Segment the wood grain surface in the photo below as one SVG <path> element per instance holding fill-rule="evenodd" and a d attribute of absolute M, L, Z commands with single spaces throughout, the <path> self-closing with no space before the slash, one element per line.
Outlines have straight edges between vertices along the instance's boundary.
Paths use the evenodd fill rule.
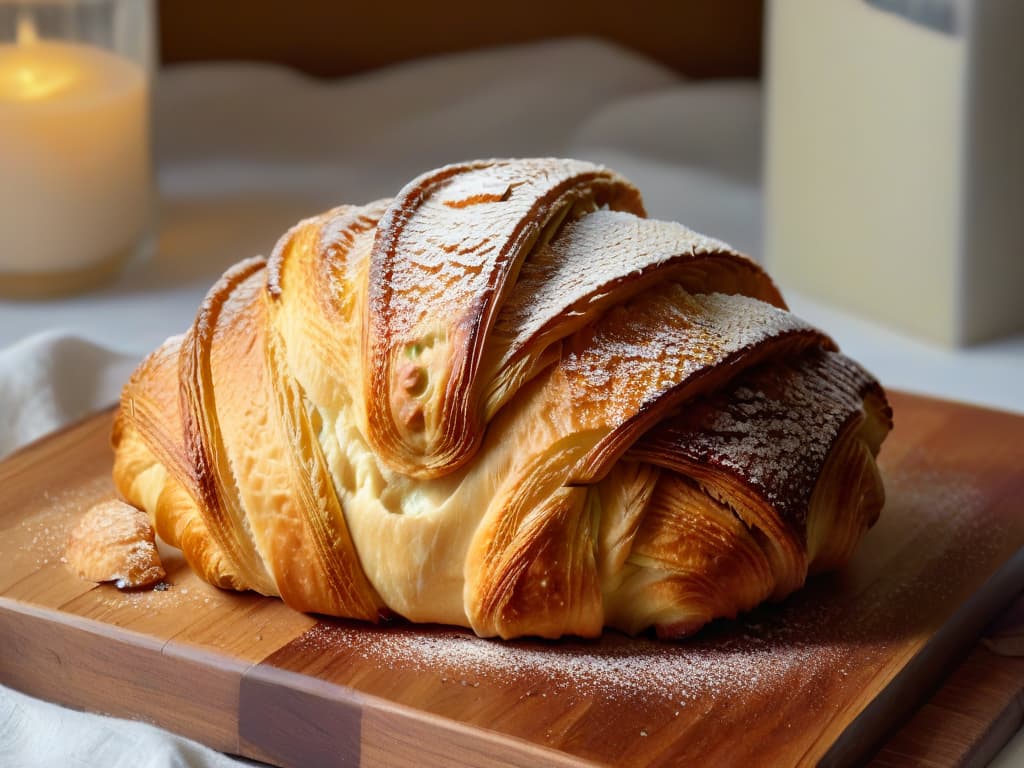
<path fill-rule="evenodd" d="M 782 604 L 763 606 L 738 620 L 716 622 L 688 642 L 666 643 L 608 632 L 600 641 L 489 641 L 455 628 L 405 625 L 373 626 L 297 614 L 274 599 L 223 592 L 197 580 L 174 550 L 164 551 L 170 589 L 130 593 L 77 580 L 60 561 L 64 538 L 78 516 L 93 503 L 112 496 L 108 411 L 29 447 L 0 464 L 0 682 L 39 697 L 74 707 L 152 722 L 226 751 L 284 765 L 671 765 L 700 760 L 700 764 L 847 764 L 875 754 L 878 765 L 972 764 L 1006 740 L 1020 706 L 1020 680 L 976 649 L 943 687 L 880 752 L 877 748 L 933 693 L 994 615 L 1024 588 L 1024 417 L 897 393 L 893 398 L 897 424 L 881 455 L 889 498 L 882 516 L 844 572 L 818 577 Z M 955 746 L 934 735 L 952 732 Z"/>
<path fill-rule="evenodd" d="M 984 766 L 989 764 L 1024 724 L 1024 591 L 1007 610 L 992 623 L 964 661 L 950 674 L 941 687 L 876 754 L 870 763 L 873 768 L 894 768 L 911 765 L 933 768 L 941 766 Z"/>

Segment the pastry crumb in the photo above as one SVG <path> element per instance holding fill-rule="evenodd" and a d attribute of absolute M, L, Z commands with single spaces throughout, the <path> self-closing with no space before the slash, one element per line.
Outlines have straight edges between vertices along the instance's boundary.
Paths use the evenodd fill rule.
<path fill-rule="evenodd" d="M 63 561 L 82 579 L 99 582 L 114 582 L 118 589 L 132 589 L 159 585 L 166 576 L 155 543 L 155 533 L 147 515 L 133 506 L 118 500 L 106 500 L 90 508 L 69 535 Z"/>

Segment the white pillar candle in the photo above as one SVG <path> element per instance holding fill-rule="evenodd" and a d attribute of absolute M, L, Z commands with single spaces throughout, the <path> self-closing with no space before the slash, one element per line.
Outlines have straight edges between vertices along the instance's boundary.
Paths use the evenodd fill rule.
<path fill-rule="evenodd" d="M 148 224 L 151 186 L 146 76 L 140 65 L 98 47 L 38 39 L 30 23 L 19 24 L 17 43 L 0 45 L 0 288 L 5 276 L 86 271 L 122 258 L 132 250 Z"/>

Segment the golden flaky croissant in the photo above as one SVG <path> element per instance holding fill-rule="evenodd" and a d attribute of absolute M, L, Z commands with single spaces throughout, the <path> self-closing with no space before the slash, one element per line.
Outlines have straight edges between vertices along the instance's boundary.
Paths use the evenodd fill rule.
<path fill-rule="evenodd" d="M 300 223 L 281 239 L 269 260 L 253 259 L 232 267 L 210 291 L 192 327 L 151 354 L 125 387 L 114 433 L 116 486 L 127 500 L 148 512 L 160 537 L 179 548 L 202 578 L 221 587 L 278 595 L 299 610 L 371 620 L 389 616 L 467 626 L 482 636 L 596 636 L 606 626 L 676 637 L 801 587 L 809 571 L 841 566 L 879 513 L 885 493 L 873 458 L 891 425 L 891 413 L 880 385 L 820 332 L 788 312 L 776 287 L 758 265 L 724 245 L 675 224 L 645 219 L 640 194 L 626 179 L 602 167 L 569 159 L 486 160 L 445 167 L 414 179 L 393 200 L 338 208 Z"/>

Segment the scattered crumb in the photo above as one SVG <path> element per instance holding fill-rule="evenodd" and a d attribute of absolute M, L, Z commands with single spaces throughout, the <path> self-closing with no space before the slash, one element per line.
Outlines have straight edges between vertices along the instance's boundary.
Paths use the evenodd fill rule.
<path fill-rule="evenodd" d="M 106 500 L 91 507 L 68 536 L 65 555 L 68 566 L 81 578 L 99 582 L 113 581 L 119 589 L 125 589 L 151 586 L 162 581 L 166 575 L 155 544 L 155 533 L 147 515 L 137 508 L 118 500 Z"/>

